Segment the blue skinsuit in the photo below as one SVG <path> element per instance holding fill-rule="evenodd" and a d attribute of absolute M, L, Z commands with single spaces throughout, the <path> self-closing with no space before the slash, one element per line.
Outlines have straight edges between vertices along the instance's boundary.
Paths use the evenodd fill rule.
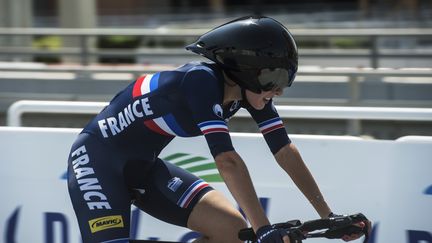
<path fill-rule="evenodd" d="M 126 242 L 129 236 L 130 204 L 133 203 L 142 210 L 162 220 L 185 227 L 190 213 L 194 206 L 204 194 L 212 189 L 206 182 L 184 170 L 158 158 L 161 151 L 175 136 L 188 137 L 204 135 L 208 144 L 211 154 L 215 157 L 220 153 L 234 150 L 227 126 L 228 119 L 242 107 L 247 109 L 257 124 L 272 152 L 276 153 L 282 147 L 291 142 L 271 101 L 261 110 L 255 110 L 244 101 L 233 101 L 223 106 L 224 77 L 221 71 L 215 64 L 203 63 L 189 63 L 171 71 L 165 71 L 140 77 L 118 93 L 104 109 L 84 128 L 72 147 L 68 166 L 69 191 L 79 223 L 84 242 Z M 175 192 L 166 185 L 174 180 L 177 186 Z"/>

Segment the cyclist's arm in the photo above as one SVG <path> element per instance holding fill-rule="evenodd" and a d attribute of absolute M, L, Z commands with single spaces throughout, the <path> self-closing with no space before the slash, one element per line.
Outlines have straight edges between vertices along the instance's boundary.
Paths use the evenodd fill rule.
<path fill-rule="evenodd" d="M 307 167 L 304 162 L 298 150 L 294 144 L 290 143 L 281 148 L 274 156 L 278 163 L 288 174 L 300 190 L 310 202 L 315 209 L 322 218 L 328 217 L 331 212 L 331 210 L 327 204 L 315 180 Z"/>
<path fill-rule="evenodd" d="M 181 86 L 185 94 L 192 117 L 204 136 L 208 144 L 210 151 L 214 158 L 219 172 L 231 193 L 250 221 L 255 231 L 261 226 L 270 224 L 260 204 L 250 178 L 249 173 L 243 161 L 233 148 L 227 125 L 225 120 L 220 115 L 215 113 L 218 107 L 222 110 L 220 102 L 223 100 L 222 94 L 214 91 L 219 89 L 219 81 L 215 79 L 210 72 L 203 69 L 196 68 L 185 76 Z"/>
<path fill-rule="evenodd" d="M 252 226 L 255 231 L 262 226 L 270 224 L 260 204 L 254 188 L 247 168 L 244 162 L 237 152 L 233 151 L 229 151 L 218 154 L 215 158 L 215 161 L 220 174 L 224 180 L 231 193 L 246 215 Z"/>
<path fill-rule="evenodd" d="M 257 123 L 259 128 L 263 135 L 271 151 L 274 155 L 279 164 L 289 175 L 293 180 L 297 186 L 309 200 L 317 211 L 321 217 L 328 217 L 330 210 L 323 197 L 314 179 L 302 159 L 298 151 L 289 138 L 284 127 L 283 122 L 280 118 L 272 101 L 270 102 L 261 110 L 256 110 L 248 106 L 248 111 Z"/>

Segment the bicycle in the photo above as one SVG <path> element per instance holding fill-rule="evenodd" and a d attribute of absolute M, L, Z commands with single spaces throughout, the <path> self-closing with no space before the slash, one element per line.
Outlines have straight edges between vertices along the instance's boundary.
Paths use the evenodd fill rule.
<path fill-rule="evenodd" d="M 287 230 L 291 243 L 300 243 L 309 238 L 341 239 L 345 235 L 364 233 L 364 243 L 368 243 L 368 232 L 369 230 L 367 224 L 363 228 L 353 225 L 362 222 L 366 222 L 368 219 L 363 214 L 359 213 L 358 214 L 338 216 L 322 219 L 313 220 L 302 222 L 299 220 L 293 220 L 282 223 L 273 224 L 273 227 Z M 256 236 L 254 230 L 251 228 L 247 228 L 239 231 L 238 236 L 239 239 L 248 243 L 256 243 Z M 180 243 L 178 242 L 159 241 L 145 240 L 131 240 L 130 243 Z"/>

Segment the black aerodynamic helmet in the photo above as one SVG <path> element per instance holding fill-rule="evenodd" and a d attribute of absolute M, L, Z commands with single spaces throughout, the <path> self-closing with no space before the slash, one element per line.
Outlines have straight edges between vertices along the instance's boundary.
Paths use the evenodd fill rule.
<path fill-rule="evenodd" d="M 204 34 L 195 42 L 187 46 L 186 49 L 203 56 L 213 61 L 222 67 L 227 75 L 241 87 L 252 91 L 256 93 L 261 93 L 261 91 L 268 91 L 277 88 L 284 88 L 291 85 L 295 78 L 298 66 L 298 56 L 297 47 L 293 37 L 286 27 L 277 21 L 271 18 L 263 16 L 248 16 L 239 18 L 217 27 Z"/>

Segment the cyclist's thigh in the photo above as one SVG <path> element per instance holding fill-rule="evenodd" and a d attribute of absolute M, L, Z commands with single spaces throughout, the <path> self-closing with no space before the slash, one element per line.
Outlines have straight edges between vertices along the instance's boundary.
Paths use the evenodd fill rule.
<path fill-rule="evenodd" d="M 112 150 L 108 149 L 92 136 L 87 134 L 81 134 L 73 146 L 68 161 L 68 187 L 74 210 L 77 217 L 82 237 L 84 243 L 111 241 L 109 240 L 117 240 L 111 242 L 128 242 L 129 232 L 130 210 L 130 195 L 125 184 L 121 169 L 121 160 Z"/>
<path fill-rule="evenodd" d="M 146 191 L 142 194 L 137 194 L 137 198 L 133 204 L 152 216 L 169 223 L 185 227 L 187 226 L 189 216 L 197 202 L 207 193 L 213 190 L 205 181 L 186 171 L 168 162 L 158 159 L 153 166 L 146 178 L 140 185 L 131 186 L 137 189 L 143 189 Z M 144 190 L 135 190 L 138 192 Z"/>

